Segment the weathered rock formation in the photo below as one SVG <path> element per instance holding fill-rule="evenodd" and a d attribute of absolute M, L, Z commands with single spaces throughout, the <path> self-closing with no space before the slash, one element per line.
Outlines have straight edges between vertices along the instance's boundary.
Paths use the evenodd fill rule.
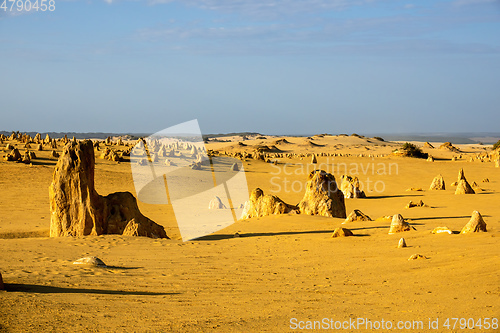
<path fill-rule="evenodd" d="M 111 161 L 119 162 L 121 159 L 117 152 L 107 147 L 101 155 L 100 158 L 105 159 Z"/>
<path fill-rule="evenodd" d="M 53 176 L 53 180 L 49 188 L 49 193 L 51 217 L 50 232 L 50 237 L 113 234 L 124 234 L 125 230 L 135 229 L 137 235 L 146 236 L 154 238 L 168 238 L 163 227 L 155 223 L 143 215 L 139 210 L 135 197 L 130 192 L 119 192 L 110 194 L 106 196 L 100 196 L 96 191 L 94 185 L 94 176 L 95 160 L 92 141 L 86 140 L 79 142 L 70 142 L 64 148 L 62 154 L 57 163 Z"/>
<path fill-rule="evenodd" d="M 440 174 L 434 178 L 431 184 L 429 189 L 432 190 L 445 190 L 445 183 L 443 178 L 441 174 Z"/>
<path fill-rule="evenodd" d="M 368 216 L 363 213 L 359 210 L 356 209 L 351 212 L 343 223 L 343 224 L 352 222 L 361 221 L 372 221 L 372 219 Z"/>
<path fill-rule="evenodd" d="M 352 177 L 348 175 L 343 175 L 341 178 L 341 190 L 345 198 L 365 198 L 366 196 L 364 192 L 360 190 L 360 188 L 359 181 L 357 177 Z"/>
<path fill-rule="evenodd" d="M 411 201 L 404 207 L 407 209 L 417 207 L 427 207 L 427 205 L 422 202 L 424 201 L 420 200 L 419 202 L 415 202 Z"/>
<path fill-rule="evenodd" d="M 22 156 L 17 148 L 14 148 L 10 153 L 6 155 L 4 159 L 7 161 L 22 161 Z"/>
<path fill-rule="evenodd" d="M 407 247 L 407 246 L 406 242 L 404 238 L 401 238 L 398 243 L 398 247 L 397 245 L 398 248 L 403 248 Z"/>
<path fill-rule="evenodd" d="M 440 149 L 447 150 L 454 152 L 460 152 L 460 150 L 454 146 L 453 146 L 451 142 L 444 142 L 440 147 Z"/>
<path fill-rule="evenodd" d="M 475 192 L 465 178 L 463 169 L 460 169 L 458 179 L 457 187 L 455 193 L 456 194 L 475 194 Z"/>
<path fill-rule="evenodd" d="M 297 207 L 290 205 L 286 203 L 276 196 L 272 195 L 265 195 L 263 191 L 259 188 L 255 188 L 250 195 L 249 201 L 245 202 L 244 208 L 240 219 L 246 219 L 254 217 L 259 217 L 278 214 L 285 214 L 293 211 L 297 209 Z"/>
<path fill-rule="evenodd" d="M 429 148 L 433 149 L 434 147 L 431 143 L 427 142 L 425 142 L 424 145 L 425 148 Z"/>
<path fill-rule="evenodd" d="M 332 234 L 331 238 L 343 237 L 354 236 L 354 235 L 351 230 L 344 228 L 336 228 Z"/>
<path fill-rule="evenodd" d="M 303 199 L 298 205 L 300 213 L 308 215 L 316 215 L 332 217 L 346 218 L 346 211 L 344 197 L 343 193 L 338 188 L 337 184 L 333 175 L 322 170 L 314 170 L 309 174 L 305 192 Z"/>
<path fill-rule="evenodd" d="M 0 272 L 0 290 L 4 290 L 5 288 L 3 282 L 2 276 Z"/>
<path fill-rule="evenodd" d="M 411 230 L 411 228 L 409 224 L 404 219 L 400 214 L 397 214 L 393 216 L 389 232 L 389 234 L 392 234 Z"/>
<path fill-rule="evenodd" d="M 470 221 L 463 227 L 460 233 L 463 234 L 467 233 L 480 232 L 485 232 L 487 231 L 486 226 L 486 224 L 481 215 L 478 211 L 473 211 Z"/>

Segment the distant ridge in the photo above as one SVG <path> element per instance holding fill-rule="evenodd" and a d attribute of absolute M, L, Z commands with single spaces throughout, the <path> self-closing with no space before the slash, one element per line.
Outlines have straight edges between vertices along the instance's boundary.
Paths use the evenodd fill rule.
<path fill-rule="evenodd" d="M 450 142 L 454 144 L 475 144 L 479 143 L 490 144 L 494 144 L 500 140 L 500 133 L 487 132 L 483 133 L 473 133 L 416 133 L 402 134 L 378 133 L 364 134 L 366 138 L 375 137 L 381 137 L 387 141 L 403 141 L 436 142 Z M 20 131 L 22 134 L 26 133 L 33 137 L 38 133 L 45 137 L 47 133 L 51 138 L 61 138 L 66 135 L 70 138 L 74 137 L 78 139 L 104 139 L 108 137 L 127 137 L 130 139 L 135 140 L 141 137 L 146 137 L 154 133 L 126 133 L 84 132 L 35 132 L 31 131 L 27 132 Z M 315 135 L 303 134 L 263 134 L 256 132 L 231 132 L 233 133 L 202 134 L 204 140 L 230 136 L 248 136 L 263 135 L 301 137 L 307 137 Z M 0 133 L 10 137 L 12 131 L 0 131 Z M 327 134 L 330 135 L 338 135 L 336 134 Z"/>

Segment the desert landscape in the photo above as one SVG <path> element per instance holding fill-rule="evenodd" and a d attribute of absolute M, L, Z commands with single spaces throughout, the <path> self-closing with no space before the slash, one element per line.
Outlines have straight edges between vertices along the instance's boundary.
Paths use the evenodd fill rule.
<path fill-rule="evenodd" d="M 4 156 L 0 162 L 0 272 L 2 279 L 0 295 L 0 331 L 11 332 L 282 332 L 313 330 L 405 332 L 496 332 L 500 315 L 500 209 L 499 148 L 481 144 L 455 144 L 448 142 L 396 142 L 377 137 L 321 134 L 313 136 L 233 135 L 207 139 L 203 148 L 180 144 L 152 148 L 150 142 L 123 137 L 87 140 L 66 137 L 32 136 L 16 133 L 1 137 L 0 146 Z M 219 231 L 184 241 L 172 205 L 143 202 L 136 191 L 131 166 L 141 163 L 156 165 L 174 164 L 167 159 L 181 155 L 192 169 L 209 175 L 213 160 L 226 157 L 243 169 L 248 187 L 249 202 L 232 202 L 228 208 L 218 200 L 191 204 L 195 211 L 198 204 L 213 210 L 228 210 L 238 220 Z M 130 155 L 137 143 L 144 143 L 149 150 L 143 161 L 134 161 Z"/>

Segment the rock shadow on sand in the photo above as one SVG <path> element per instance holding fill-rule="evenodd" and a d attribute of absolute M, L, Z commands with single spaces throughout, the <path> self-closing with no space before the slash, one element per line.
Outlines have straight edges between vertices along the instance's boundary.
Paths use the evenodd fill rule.
<path fill-rule="evenodd" d="M 63 293 L 74 294 L 90 294 L 113 295 L 136 296 L 155 296 L 176 295 L 181 294 L 177 292 L 158 292 L 136 291 L 112 290 L 103 289 L 83 288 L 58 287 L 52 286 L 41 285 L 27 284 L 10 284 L 5 284 L 5 290 L 8 292 L 26 292 L 30 293 L 51 294 Z"/>
<path fill-rule="evenodd" d="M 391 198 L 410 197 L 421 197 L 425 195 L 421 194 L 399 194 L 397 195 L 388 195 L 372 196 L 368 196 L 365 198 L 362 199 L 382 199 Z"/>
<path fill-rule="evenodd" d="M 275 232 L 259 233 L 243 233 L 237 234 L 240 236 L 235 236 L 235 234 L 221 234 L 209 235 L 198 238 L 196 241 L 208 241 L 221 240 L 242 237 L 242 238 L 251 237 L 258 237 L 275 236 L 290 235 L 313 234 L 331 234 L 333 231 L 333 229 L 329 229 L 327 230 L 298 231 Z M 369 234 L 355 234 L 354 237 L 360 237 L 369 236 Z"/>

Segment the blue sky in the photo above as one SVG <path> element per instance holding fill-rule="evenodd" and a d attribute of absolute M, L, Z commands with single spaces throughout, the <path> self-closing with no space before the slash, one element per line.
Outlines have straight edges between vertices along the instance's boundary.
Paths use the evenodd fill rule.
<path fill-rule="evenodd" d="M 204 133 L 251 131 L 273 134 L 334 133 L 497 132 L 500 119 L 500 0 L 401 1 L 365 0 L 232 0 L 68 1 L 56 0 L 56 9 L 52 12 L 13 12 L 0 10 L 0 52 L 1 130 L 152 133 L 197 117 Z"/>

